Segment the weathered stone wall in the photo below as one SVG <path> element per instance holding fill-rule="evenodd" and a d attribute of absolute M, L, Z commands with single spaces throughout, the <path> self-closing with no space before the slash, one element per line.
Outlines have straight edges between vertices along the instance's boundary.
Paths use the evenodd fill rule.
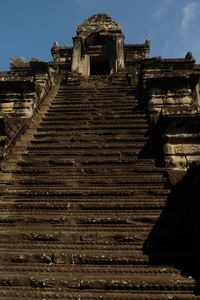
<path fill-rule="evenodd" d="M 166 109 L 162 111 L 164 139 L 163 140 L 166 166 L 171 168 L 178 169 L 188 169 L 190 165 L 194 162 L 200 162 L 200 109 L 194 106 L 192 107 L 187 107 L 180 109 L 177 113 Z"/>
<path fill-rule="evenodd" d="M 151 117 L 151 118 L 156 120 L 160 114 L 162 110 L 169 107 L 174 109 L 176 108 L 177 112 L 182 106 L 186 106 L 189 107 L 192 103 L 193 102 L 192 95 L 192 91 L 190 87 L 183 86 L 181 87 L 177 87 L 177 88 L 172 86 L 172 89 L 167 89 L 160 87 L 153 87 L 149 89 L 149 110 Z"/>
<path fill-rule="evenodd" d="M 55 62 L 59 63 L 63 63 L 63 62 L 68 64 L 70 68 L 69 69 L 70 71 L 71 67 L 72 53 L 73 49 L 72 47 L 66 46 L 60 47 L 58 43 L 56 41 L 51 49 L 51 53 L 53 57 L 54 61 Z"/>
<path fill-rule="evenodd" d="M 124 50 L 125 52 L 125 61 L 128 62 L 132 62 L 139 59 L 144 59 L 149 57 L 150 47 L 150 43 L 147 39 L 144 44 L 125 44 Z"/>
<path fill-rule="evenodd" d="M 200 122 L 199 95 L 198 94 L 199 89 L 198 82 L 199 76 L 194 67 L 194 61 L 188 68 L 188 60 L 185 58 L 185 67 L 183 59 L 181 61 L 177 60 L 171 63 L 171 68 L 167 65 L 167 69 L 163 69 L 164 64 L 158 68 L 146 69 L 143 78 L 145 84 L 148 101 L 148 110 L 152 124 L 161 126 L 160 130 L 162 131 L 163 141 L 163 147 L 166 166 L 171 169 L 186 170 L 192 162 L 200 160 L 200 146 L 199 142 Z"/>

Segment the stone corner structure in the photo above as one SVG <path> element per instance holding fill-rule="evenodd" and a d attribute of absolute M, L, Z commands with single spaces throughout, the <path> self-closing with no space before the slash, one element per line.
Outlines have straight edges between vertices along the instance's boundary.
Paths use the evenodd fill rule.
<path fill-rule="evenodd" d="M 51 49 L 53 60 L 49 62 L 32 59 L 27 63 L 23 57 L 10 59 L 10 71 L 0 73 L 0 146 L 1 168 L 0 191 L 1 195 L 0 210 L 1 239 L 0 260 L 0 299 L 79 299 L 132 300 L 199 299 L 199 272 L 200 250 L 199 243 L 200 125 L 200 65 L 196 64 L 191 52 L 178 59 L 166 59 L 150 56 L 150 40 L 140 44 L 125 44 L 121 25 L 104 13 L 91 16 L 79 26 L 73 40 L 73 46 L 60 46 L 56 41 Z"/>

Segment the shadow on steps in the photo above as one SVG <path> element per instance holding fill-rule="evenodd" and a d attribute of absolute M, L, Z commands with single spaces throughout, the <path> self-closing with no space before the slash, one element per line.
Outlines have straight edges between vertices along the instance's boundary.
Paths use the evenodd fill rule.
<path fill-rule="evenodd" d="M 166 205 L 153 229 L 150 233 L 143 246 L 144 254 L 148 255 L 150 265 L 172 266 L 180 270 L 181 275 L 186 277 L 193 278 L 196 282 L 194 292 L 196 295 L 200 295 L 200 276 L 199 272 L 200 260 L 200 185 L 200 166 L 194 165 L 189 168 L 189 169 L 185 176 L 182 179 L 182 180 L 172 187 L 171 192 L 166 203 Z"/>

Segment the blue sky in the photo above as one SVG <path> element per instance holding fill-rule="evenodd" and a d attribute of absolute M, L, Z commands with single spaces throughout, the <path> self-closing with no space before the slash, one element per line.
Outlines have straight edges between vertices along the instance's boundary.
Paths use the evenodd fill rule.
<path fill-rule="evenodd" d="M 196 59 L 197 63 L 200 63 L 200 40 L 199 36 L 200 24 L 200 0 L 56 0 L 0 0 L 0 35 L 1 39 L 0 48 L 0 70 L 4 71 L 9 69 L 10 56 L 18 57 L 23 56 L 27 61 L 31 58 L 35 58 L 43 60 L 52 60 L 50 49 L 54 41 L 58 41 L 59 45 L 72 45 L 72 36 L 75 34 L 77 26 L 94 13 L 107 13 L 116 21 L 122 24 L 123 31 L 126 37 L 125 43 L 142 43 L 147 39 L 151 40 L 151 56 L 160 56 L 164 58 L 184 57 L 187 51 L 191 51 Z"/>

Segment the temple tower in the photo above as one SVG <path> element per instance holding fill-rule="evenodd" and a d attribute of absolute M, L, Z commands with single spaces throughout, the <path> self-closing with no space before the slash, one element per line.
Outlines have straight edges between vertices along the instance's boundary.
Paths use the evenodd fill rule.
<path fill-rule="evenodd" d="M 72 70 L 86 76 L 93 75 L 109 75 L 120 71 L 124 69 L 124 36 L 121 29 L 121 25 L 113 21 L 109 15 L 103 14 L 96 14 L 87 19 L 83 24 L 78 26 L 77 31 L 77 35 L 73 39 L 74 45 L 72 59 Z"/>

